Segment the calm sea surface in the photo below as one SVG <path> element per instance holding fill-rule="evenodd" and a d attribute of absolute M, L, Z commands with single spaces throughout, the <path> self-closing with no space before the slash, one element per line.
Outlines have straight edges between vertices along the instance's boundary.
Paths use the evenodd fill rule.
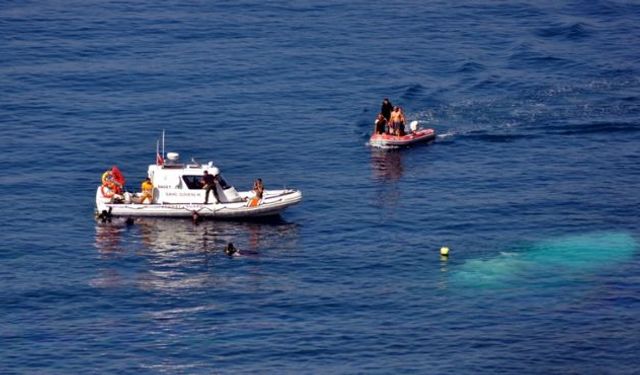
<path fill-rule="evenodd" d="M 0 373 L 85 373 L 318 373 L 435 373 L 634 374 L 640 369 L 640 3 L 632 1 L 299 1 L 135 1 L 2 1 L 0 16 Z M 124 173 L 130 189 L 136 189 L 154 159 L 156 140 L 165 129 L 167 150 L 179 152 L 184 159 L 213 160 L 238 189 L 249 189 L 254 178 L 262 177 L 267 188 L 296 187 L 303 191 L 304 201 L 270 223 L 249 223 L 154 219 L 98 224 L 93 218 L 95 191 L 103 171 L 116 163 Z M 431 145 L 381 152 L 365 145 L 383 97 L 404 107 L 409 119 L 434 128 L 440 136 Z M 240 256 L 228 257 L 220 250 L 231 241 L 242 251 Z M 441 246 L 451 247 L 449 260 L 439 259 Z"/>

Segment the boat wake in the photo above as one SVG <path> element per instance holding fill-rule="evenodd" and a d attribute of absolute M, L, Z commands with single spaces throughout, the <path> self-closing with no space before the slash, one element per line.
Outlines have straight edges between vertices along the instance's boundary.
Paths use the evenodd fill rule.
<path fill-rule="evenodd" d="M 366 141 L 368 142 L 365 142 L 365 146 L 379 149 L 386 150 L 393 150 L 401 148 L 399 146 L 391 145 L 372 144 L 370 141 Z"/>
<path fill-rule="evenodd" d="M 448 133 L 440 134 L 436 135 L 436 140 L 446 140 L 455 136 L 455 133 L 453 132 L 446 132 Z"/>

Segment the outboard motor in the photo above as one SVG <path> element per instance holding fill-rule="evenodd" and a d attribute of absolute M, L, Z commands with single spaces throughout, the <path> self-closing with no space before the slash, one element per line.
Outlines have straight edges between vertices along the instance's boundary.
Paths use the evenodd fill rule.
<path fill-rule="evenodd" d="M 419 130 L 420 126 L 418 121 L 416 120 L 415 120 L 410 123 L 410 127 L 411 131 L 415 133 L 416 132 Z"/>

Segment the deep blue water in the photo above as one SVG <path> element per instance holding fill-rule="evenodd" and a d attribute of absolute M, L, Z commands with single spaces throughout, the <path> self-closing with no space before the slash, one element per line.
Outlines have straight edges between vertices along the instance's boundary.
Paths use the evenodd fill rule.
<path fill-rule="evenodd" d="M 630 1 L 530 1 L 264 2 L 260 1 L 194 2 L 54 1 L 5 1 L 0 4 L 0 205 L 0 373 L 308 373 L 595 373 L 632 374 L 640 369 L 640 193 L 640 4 Z M 263 177 L 266 187 L 301 188 L 306 199 L 275 222 L 251 223 L 150 219 L 104 225 L 93 220 L 94 196 L 102 171 L 116 163 L 135 188 L 154 159 L 156 140 L 165 128 L 168 149 L 202 161 L 213 160 L 237 188 L 248 189 L 255 177 Z M 382 97 L 404 107 L 408 116 L 436 129 L 439 135 L 433 144 L 396 151 L 373 150 L 365 145 Z M 220 250 L 229 241 L 239 246 L 243 255 L 229 258 Z M 450 260 L 440 260 L 439 247 L 450 246 Z"/>

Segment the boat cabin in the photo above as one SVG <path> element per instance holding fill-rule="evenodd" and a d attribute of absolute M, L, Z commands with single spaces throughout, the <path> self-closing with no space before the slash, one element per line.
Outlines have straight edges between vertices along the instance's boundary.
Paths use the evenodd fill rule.
<path fill-rule="evenodd" d="M 207 165 L 202 165 L 194 161 L 188 164 L 184 164 L 179 161 L 179 153 L 171 152 L 167 154 L 167 160 L 161 165 L 149 165 L 148 172 L 148 176 L 153 184 L 153 202 L 162 204 L 185 203 L 204 203 L 205 199 L 205 191 L 203 187 L 202 181 L 205 171 L 214 176 L 218 176 L 218 183 L 216 187 L 218 195 L 223 203 L 237 202 L 243 200 L 234 187 L 228 184 L 220 174 L 219 169 L 210 161 Z M 210 191 L 209 202 L 215 202 L 215 198 Z"/>

